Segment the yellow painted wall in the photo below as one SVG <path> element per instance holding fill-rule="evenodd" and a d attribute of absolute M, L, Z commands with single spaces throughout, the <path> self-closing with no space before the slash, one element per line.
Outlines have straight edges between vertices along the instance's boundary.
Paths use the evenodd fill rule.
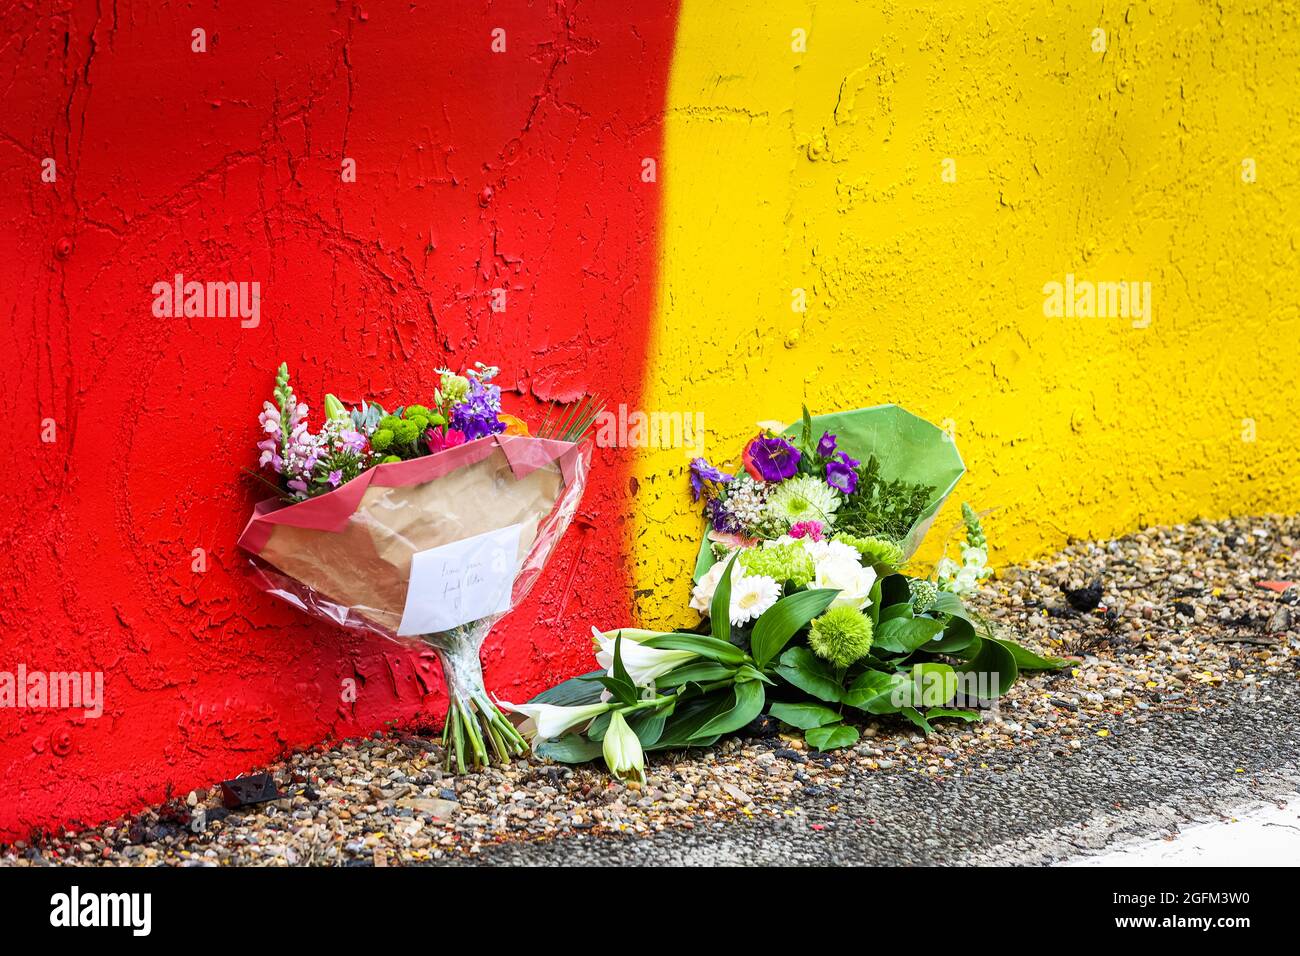
<path fill-rule="evenodd" d="M 985 509 L 995 562 L 1016 561 L 1055 549 L 1071 537 L 1105 537 L 1157 522 L 1300 509 L 1298 248 L 1300 241 L 1300 7 L 1295 3 L 1057 3 L 1031 14 L 1014 2 L 755 4 L 686 0 L 680 16 L 661 176 L 666 199 L 658 311 L 644 409 L 705 412 L 708 457 L 733 459 L 758 419 L 791 419 L 804 401 L 816 412 L 894 401 L 935 422 L 950 420 L 969 470 L 955 496 Z M 699 520 L 683 480 L 689 451 L 641 452 L 634 548 L 643 620 L 682 623 Z M 1147 329 L 1122 319 L 1045 318 L 1043 285 L 1068 273 L 1090 280 L 1152 282 L 1153 316 Z M 931 557 L 957 518 L 951 501 L 921 555 Z M 792 51 L 792 30 L 807 30 L 807 52 Z M 795 288 L 807 289 L 807 312 L 791 310 Z M 1107 30 L 1107 51 L 1092 51 L 1094 27 Z M 1242 182 L 1242 161 L 1256 160 L 1257 182 Z M 955 159 L 956 182 L 942 181 L 942 160 Z M 1244 419 L 1254 419 L 1255 442 L 1243 441 Z"/>

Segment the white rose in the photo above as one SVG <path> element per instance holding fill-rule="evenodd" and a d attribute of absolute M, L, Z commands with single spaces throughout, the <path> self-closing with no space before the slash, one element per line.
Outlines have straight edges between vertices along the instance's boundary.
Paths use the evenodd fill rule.
<path fill-rule="evenodd" d="M 709 614 L 714 594 L 726 567 L 726 561 L 719 561 L 713 564 L 693 589 L 690 603 L 690 607 L 706 615 Z M 733 585 L 744 573 L 738 561 L 733 568 L 731 579 Z"/>
<path fill-rule="evenodd" d="M 862 567 L 857 560 L 840 556 L 827 558 L 816 565 L 816 573 L 811 587 L 817 589 L 826 588 L 841 591 L 831 603 L 831 607 L 846 606 L 861 610 L 870 604 L 870 593 L 876 579 L 875 569 Z"/>

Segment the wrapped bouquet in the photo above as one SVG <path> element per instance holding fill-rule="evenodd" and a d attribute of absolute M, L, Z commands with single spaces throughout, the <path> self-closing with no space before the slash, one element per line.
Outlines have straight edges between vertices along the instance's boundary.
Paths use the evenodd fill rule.
<path fill-rule="evenodd" d="M 350 409 L 332 395 L 325 396 L 325 422 L 314 432 L 281 364 L 273 402 L 264 403 L 260 465 L 274 472 L 276 497 L 258 504 L 238 543 L 252 555 L 258 586 L 303 610 L 336 623 L 431 646 L 440 658 L 450 700 L 444 734 L 447 767 L 460 772 L 526 752 L 524 740 L 484 690 L 478 651 L 492 626 L 527 594 L 575 513 L 586 483 L 591 447 L 578 444 L 598 410 L 595 402 L 579 403 L 563 421 L 544 423 L 541 436 L 532 436 L 523 422 L 500 411 L 500 388 L 491 383 L 496 370 L 480 365 L 463 376 L 444 369 L 429 405 L 409 404 L 389 412 L 372 401 Z"/>
<path fill-rule="evenodd" d="M 945 557 L 932 577 L 910 577 L 904 569 L 965 467 L 945 432 L 895 406 L 889 405 L 816 417 L 807 413 L 790 429 L 766 424 L 745 447 L 736 467 L 724 469 L 697 458 L 690 465 L 691 492 L 707 519 L 690 604 L 707 619 L 697 632 L 661 632 L 627 629 L 594 634 L 599 670 L 559 685 L 524 705 L 506 705 L 529 716 L 525 726 L 540 754 L 575 763 L 603 755 L 618 776 L 640 776 L 644 751 L 709 745 L 766 713 L 823 751 L 848 746 L 859 740 L 850 716 L 898 714 L 928 734 L 938 719 L 974 720 L 1016 681 L 1019 670 L 1055 668 L 1066 662 L 1036 655 L 992 631 L 961 600 L 989 576 L 986 539 L 977 513 L 964 505 L 965 536 L 959 562 Z"/>

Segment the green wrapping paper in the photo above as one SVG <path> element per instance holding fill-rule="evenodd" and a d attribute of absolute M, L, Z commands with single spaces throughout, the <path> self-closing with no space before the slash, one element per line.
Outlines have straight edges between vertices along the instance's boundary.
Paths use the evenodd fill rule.
<path fill-rule="evenodd" d="M 955 444 L 942 429 L 896 405 L 887 404 L 872 407 L 812 416 L 814 436 L 829 431 L 837 436 L 838 448 L 864 463 L 874 454 L 880 463 L 880 475 L 886 480 L 904 480 L 936 489 L 926 509 L 913 523 L 900 545 L 908 558 L 915 553 L 941 507 L 966 469 Z M 693 578 L 698 581 L 714 563 L 708 539 L 706 521 Z M 787 436 L 797 436 L 803 427 L 800 417 L 782 433 Z"/>

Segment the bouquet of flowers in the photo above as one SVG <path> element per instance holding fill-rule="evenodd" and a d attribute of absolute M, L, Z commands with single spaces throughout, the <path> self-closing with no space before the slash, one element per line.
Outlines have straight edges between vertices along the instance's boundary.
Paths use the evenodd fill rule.
<path fill-rule="evenodd" d="M 526 743 L 484 690 L 478 651 L 492 626 L 528 593 L 575 512 L 587 481 L 590 443 L 578 444 L 600 409 L 595 399 L 578 402 L 562 419 L 548 419 L 534 437 L 522 421 L 501 411 L 499 387 L 491 383 L 497 369 L 479 365 L 463 376 L 443 369 L 429 405 L 409 404 L 389 412 L 373 401 L 350 408 L 331 394 L 325 397 L 325 420 L 316 432 L 290 384 L 287 366 L 281 364 L 272 401 L 264 404 L 260 464 L 276 476 L 263 479 L 277 494 L 257 506 L 238 542 L 252 556 L 258 586 L 308 612 L 344 626 L 431 645 L 440 659 L 450 698 L 443 738 L 448 768 L 460 772 L 525 753 Z"/>
<path fill-rule="evenodd" d="M 556 686 L 525 705 L 502 705 L 522 713 L 539 754 L 576 763 L 602 754 L 616 776 L 642 776 L 643 751 L 707 746 L 765 713 L 802 734 L 809 745 L 824 751 L 855 744 L 860 733 L 847 719 L 856 712 L 873 715 L 898 714 L 928 734 L 937 719 L 979 720 L 983 709 L 1012 686 L 1020 670 L 1058 668 L 1067 662 L 1039 656 L 996 634 L 961 601 L 989 576 L 986 538 L 976 512 L 964 505 L 966 532 L 961 563 L 945 558 L 933 578 L 910 577 L 903 569 L 965 468 L 955 447 L 944 432 L 894 405 L 804 418 L 790 429 L 767 425 L 745 446 L 738 467 L 725 470 L 695 458 L 689 472 L 692 496 L 703 508 L 707 528 L 698 557 L 691 605 L 708 619 L 698 632 L 657 632 L 627 629 L 594 634 L 599 670 Z"/>

